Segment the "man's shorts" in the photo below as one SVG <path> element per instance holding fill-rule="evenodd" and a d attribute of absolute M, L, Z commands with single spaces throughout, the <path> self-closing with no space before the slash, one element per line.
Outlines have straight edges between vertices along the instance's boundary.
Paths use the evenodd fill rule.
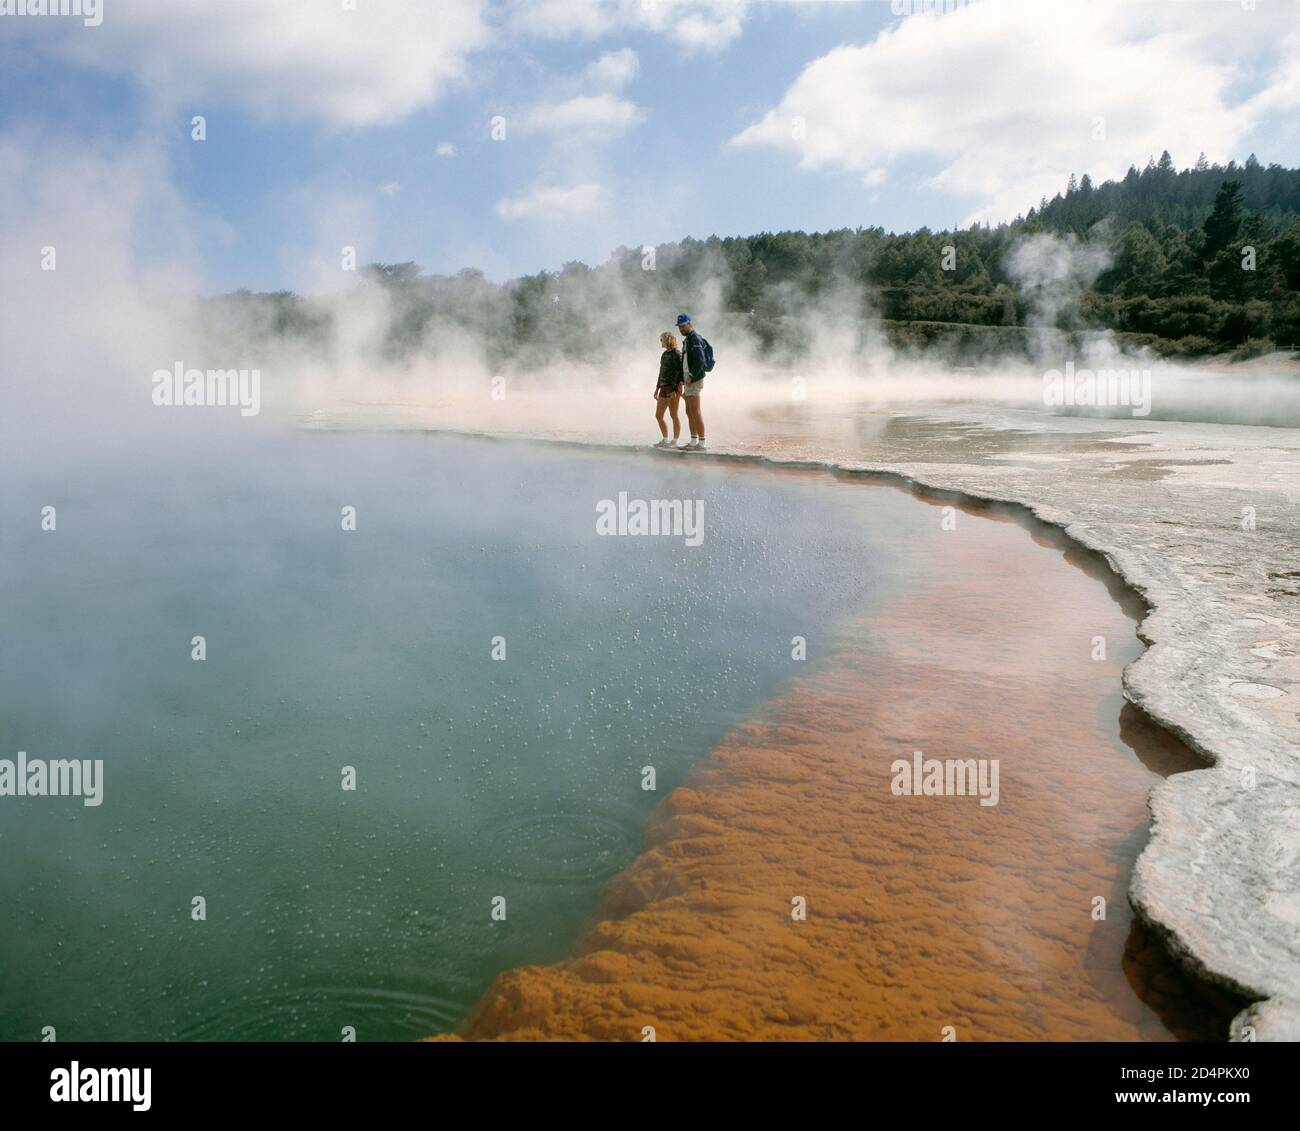
<path fill-rule="evenodd" d="M 702 391 L 704 378 L 692 380 L 690 383 L 684 385 L 682 392 L 684 396 L 688 397 L 699 396 Z"/>

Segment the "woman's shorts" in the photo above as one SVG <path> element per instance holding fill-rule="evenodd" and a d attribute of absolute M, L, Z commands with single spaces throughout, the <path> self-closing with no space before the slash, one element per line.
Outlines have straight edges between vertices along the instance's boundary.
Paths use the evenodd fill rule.
<path fill-rule="evenodd" d="M 657 386 L 656 396 L 660 399 L 670 399 L 681 392 L 681 386 Z"/>
<path fill-rule="evenodd" d="M 682 391 L 684 396 L 688 397 L 699 396 L 702 391 L 704 378 L 693 380 L 690 384 L 685 384 Z"/>

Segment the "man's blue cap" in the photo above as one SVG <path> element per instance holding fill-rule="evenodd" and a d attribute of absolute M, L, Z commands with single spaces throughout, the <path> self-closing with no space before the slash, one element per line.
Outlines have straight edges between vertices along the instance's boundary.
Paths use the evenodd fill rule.
<path fill-rule="evenodd" d="M 676 320 L 676 325 L 680 327 L 685 324 L 692 322 L 690 315 L 686 313 L 680 313 Z"/>

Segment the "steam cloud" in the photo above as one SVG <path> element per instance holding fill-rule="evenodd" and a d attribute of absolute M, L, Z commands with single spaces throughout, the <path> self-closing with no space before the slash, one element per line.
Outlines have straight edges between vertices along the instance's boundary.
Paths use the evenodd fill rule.
<path fill-rule="evenodd" d="M 261 370 L 263 412 L 254 428 L 289 422 L 339 404 L 433 406 L 453 399 L 486 398 L 493 378 L 504 375 L 517 389 L 560 395 L 567 413 L 599 415 L 601 398 L 646 397 L 657 366 L 657 339 L 679 309 L 690 310 L 719 353 L 717 394 L 735 405 L 789 405 L 793 378 L 803 380 L 811 408 L 853 403 L 915 405 L 940 401 L 992 403 L 1043 411 L 1042 374 L 1067 362 L 1151 369 L 1155 418 L 1300 426 L 1300 382 L 1289 375 L 1182 367 L 1121 350 L 1110 333 L 1086 334 L 1082 357 L 1067 355 L 1060 332 L 1073 326 L 1080 298 L 1110 261 L 1102 242 L 1033 234 L 1014 247 L 1008 265 L 1038 324 L 1035 363 L 1003 358 L 973 370 L 933 350 L 924 354 L 890 348 L 873 315 L 869 295 L 847 278 L 829 279 L 813 299 L 789 287 L 775 294 L 782 315 L 773 350 L 762 351 L 752 315 L 723 309 L 729 279 L 722 256 L 708 257 L 652 310 L 613 269 L 561 274 L 557 280 L 556 318 L 577 307 L 599 313 L 602 351 L 596 360 L 577 336 L 560 362 L 519 358 L 507 369 L 492 361 L 493 342 L 504 332 L 498 305 L 485 302 L 423 324 L 413 350 L 399 358 L 385 348 L 388 329 L 406 314 L 386 287 L 356 283 L 313 295 L 309 308 L 323 317 L 321 333 L 293 339 L 278 333 L 267 304 L 217 304 L 197 299 L 204 285 L 192 234 L 200 224 L 172 186 L 164 158 L 147 142 L 101 153 L 19 134 L 0 139 L 10 198 L 31 203 L 0 231 L 0 263 L 6 300 L 0 304 L 3 461 L 9 473 L 58 472 L 62 460 L 203 458 L 224 459 L 250 435 L 235 410 L 179 411 L 153 407 L 150 374 L 179 362 L 198 368 Z M 44 248 L 56 249 L 57 270 L 41 270 Z M 1128 415 L 1122 407 L 1097 414 Z"/>

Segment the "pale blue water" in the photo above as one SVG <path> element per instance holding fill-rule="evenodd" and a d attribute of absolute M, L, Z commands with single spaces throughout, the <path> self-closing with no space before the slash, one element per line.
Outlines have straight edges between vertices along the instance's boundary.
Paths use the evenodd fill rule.
<path fill-rule="evenodd" d="M 301 433 L 264 441 L 223 470 L 141 469 L 1 489 L 0 758 L 103 758 L 104 804 L 89 809 L 73 798 L 0 797 L 0 1039 L 34 1040 L 50 1025 L 61 1040 L 294 1039 L 403 1039 L 454 1028 L 499 970 L 565 956 L 609 877 L 635 856 L 646 815 L 724 733 L 802 666 L 791 660 L 791 636 L 807 636 L 811 661 L 826 651 L 833 625 L 899 579 L 901 530 L 932 517 L 901 493 L 669 456 L 623 456 L 427 435 Z M 704 499 L 704 544 L 695 549 L 672 537 L 597 537 L 596 500 L 630 497 Z M 59 500 L 58 532 L 39 530 L 39 506 Z M 339 529 L 343 504 L 358 508 L 357 531 Z M 357 767 L 357 791 L 340 789 L 342 766 Z M 207 661 L 190 659 L 192 636 L 206 636 Z M 657 768 L 657 792 L 640 789 L 644 765 Z M 489 918 L 494 896 L 506 897 L 506 922 Z M 192 897 L 206 898 L 207 921 L 191 920 Z M 506 661 L 491 660 L 491 639 L 506 637 Z"/>

